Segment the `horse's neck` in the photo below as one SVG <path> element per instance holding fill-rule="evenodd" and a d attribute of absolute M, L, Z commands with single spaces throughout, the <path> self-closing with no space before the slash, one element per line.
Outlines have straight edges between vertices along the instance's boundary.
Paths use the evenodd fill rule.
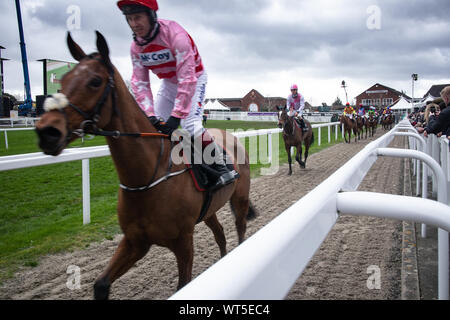
<path fill-rule="evenodd" d="M 130 186 L 140 186 L 147 183 L 154 174 L 161 147 L 161 143 L 166 143 L 166 141 L 161 141 L 161 138 L 149 137 L 122 137 L 118 138 L 106 137 L 121 183 Z M 117 97 L 116 105 L 120 114 L 113 114 L 110 122 L 105 128 L 105 130 L 112 131 L 118 131 L 124 133 L 156 133 L 156 129 L 151 124 L 127 89 L 118 72 L 116 72 L 115 78 Z"/>
<path fill-rule="evenodd" d="M 287 135 L 292 135 L 294 126 L 294 119 L 287 116 L 285 122 L 284 130 Z"/>

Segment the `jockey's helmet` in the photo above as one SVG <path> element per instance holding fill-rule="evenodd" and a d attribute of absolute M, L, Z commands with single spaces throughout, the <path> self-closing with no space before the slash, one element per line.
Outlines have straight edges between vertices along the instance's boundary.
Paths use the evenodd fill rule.
<path fill-rule="evenodd" d="M 158 4 L 156 0 L 121 0 L 117 2 L 117 5 L 124 15 L 137 13 L 142 12 L 157 11 L 158 9 Z"/>
<path fill-rule="evenodd" d="M 298 90 L 298 86 L 295 84 L 293 84 L 290 89 L 291 90 Z"/>
<path fill-rule="evenodd" d="M 346 106 L 350 106 L 350 105 L 347 101 Z"/>

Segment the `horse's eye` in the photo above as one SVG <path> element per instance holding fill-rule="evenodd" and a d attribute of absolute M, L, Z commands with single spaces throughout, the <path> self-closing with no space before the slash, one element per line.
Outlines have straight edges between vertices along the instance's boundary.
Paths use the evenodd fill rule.
<path fill-rule="evenodd" d="M 100 77 L 96 77 L 94 78 L 89 82 L 89 86 L 95 88 L 96 88 L 100 87 L 102 83 L 102 79 Z"/>

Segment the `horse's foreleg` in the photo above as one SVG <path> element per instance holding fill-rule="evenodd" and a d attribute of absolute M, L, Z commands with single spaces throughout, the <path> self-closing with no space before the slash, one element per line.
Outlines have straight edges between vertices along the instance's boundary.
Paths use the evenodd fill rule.
<path fill-rule="evenodd" d="M 94 298 L 97 300 L 104 300 L 108 299 L 111 284 L 122 275 L 127 272 L 130 268 L 148 252 L 150 245 L 145 241 L 141 241 L 132 243 L 124 236 L 119 245 L 107 268 L 102 275 L 98 277 L 94 285 Z"/>
<path fill-rule="evenodd" d="M 302 161 L 302 155 L 303 151 L 302 148 L 302 144 L 300 143 L 297 147 L 297 154 L 296 159 L 298 162 L 301 168 L 305 168 L 305 162 Z M 305 160 L 306 162 L 306 159 Z"/>
<path fill-rule="evenodd" d="M 291 149 L 289 145 L 287 145 L 285 146 L 288 158 L 289 168 L 288 176 L 289 175 L 293 174 L 292 173 L 292 166 L 291 166 L 292 164 Z"/>
<path fill-rule="evenodd" d="M 193 234 L 185 232 L 177 239 L 172 249 L 176 257 L 178 268 L 179 274 L 179 278 L 177 290 L 181 289 L 184 286 L 191 281 L 192 276 L 193 254 Z"/>
<path fill-rule="evenodd" d="M 309 154 L 309 147 L 310 149 L 312 137 L 310 137 L 307 141 L 307 143 L 305 143 L 305 147 L 304 162 L 304 167 L 306 167 L 306 164 L 307 158 Z"/>
<path fill-rule="evenodd" d="M 226 239 L 224 233 L 223 227 L 222 226 L 218 220 L 216 214 L 213 214 L 211 217 L 204 221 L 206 225 L 210 228 L 214 235 L 216 242 L 218 245 L 220 250 L 221 256 L 221 258 L 225 256 L 227 252 L 226 249 Z"/>

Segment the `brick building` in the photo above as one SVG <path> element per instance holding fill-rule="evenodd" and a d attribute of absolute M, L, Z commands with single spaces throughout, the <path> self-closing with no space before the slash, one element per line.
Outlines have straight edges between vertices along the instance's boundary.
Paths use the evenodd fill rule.
<path fill-rule="evenodd" d="M 379 108 L 383 108 L 389 105 L 393 104 L 402 96 L 408 100 L 412 99 L 405 94 L 396 90 L 381 84 L 377 83 L 356 97 L 356 105 L 362 104 L 365 107 L 373 106 Z"/>
<path fill-rule="evenodd" d="M 229 107 L 231 111 L 257 112 L 268 111 L 275 112 L 277 106 L 286 106 L 286 98 L 278 97 L 263 97 L 257 90 L 253 89 L 242 98 L 217 98 L 220 102 Z M 205 104 L 209 100 L 214 100 L 212 99 L 206 99 Z"/>

